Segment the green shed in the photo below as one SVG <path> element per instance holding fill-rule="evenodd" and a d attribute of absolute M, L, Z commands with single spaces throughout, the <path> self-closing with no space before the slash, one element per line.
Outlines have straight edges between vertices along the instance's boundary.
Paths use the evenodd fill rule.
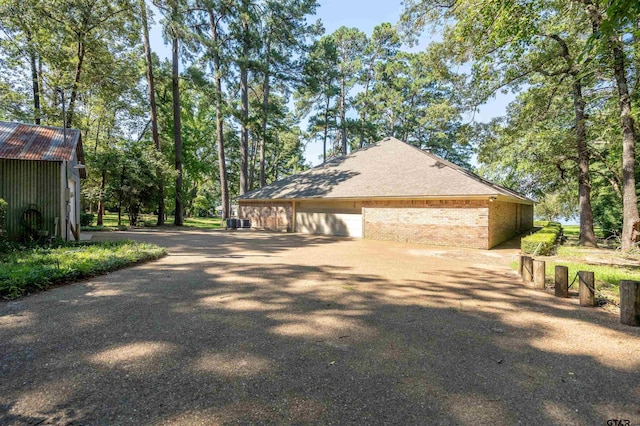
<path fill-rule="evenodd" d="M 40 235 L 56 236 L 65 240 L 80 240 L 80 180 L 86 176 L 80 130 L 0 121 L 0 197 L 8 203 L 7 222 L 7 232 L 10 239 L 20 239 L 31 232 L 36 232 Z"/>

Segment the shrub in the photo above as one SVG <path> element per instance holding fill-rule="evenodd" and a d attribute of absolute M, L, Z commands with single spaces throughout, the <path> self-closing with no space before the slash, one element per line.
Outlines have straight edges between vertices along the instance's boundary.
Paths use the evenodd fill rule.
<path fill-rule="evenodd" d="M 562 226 L 557 222 L 549 222 L 547 225 L 535 233 L 521 239 L 521 250 L 523 253 L 545 255 L 551 254 L 555 246 L 555 242 L 562 231 Z"/>
<path fill-rule="evenodd" d="M 95 215 L 91 213 L 82 213 L 80 216 L 80 225 L 83 226 L 91 226 L 93 223 Z"/>
<path fill-rule="evenodd" d="M 41 247 L 16 249 L 7 254 L 0 257 L 0 298 L 15 298 L 32 291 L 43 290 L 51 286 L 102 274 L 143 261 L 156 259 L 166 254 L 166 250 L 154 245 L 126 240 L 105 242 L 66 242 L 58 241 L 47 247 Z"/>
<path fill-rule="evenodd" d="M 0 199 L 0 242 L 5 240 L 6 238 L 6 215 L 8 207 L 8 203 L 1 198 Z"/>

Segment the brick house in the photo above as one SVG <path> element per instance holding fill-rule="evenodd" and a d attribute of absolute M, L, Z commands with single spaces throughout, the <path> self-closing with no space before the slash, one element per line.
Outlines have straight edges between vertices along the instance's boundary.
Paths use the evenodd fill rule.
<path fill-rule="evenodd" d="M 262 229 L 430 244 L 488 249 L 533 227 L 533 201 L 516 192 L 485 180 L 466 170 L 434 155 L 393 138 L 386 138 L 380 142 L 296 175 L 290 176 L 259 189 L 242 195 L 239 199 L 239 217 L 251 220 L 252 227 Z"/>

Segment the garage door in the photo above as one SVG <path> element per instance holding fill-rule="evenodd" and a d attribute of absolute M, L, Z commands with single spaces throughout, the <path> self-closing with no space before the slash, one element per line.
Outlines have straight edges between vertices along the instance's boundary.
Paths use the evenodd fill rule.
<path fill-rule="evenodd" d="M 310 212 L 296 212 L 296 232 L 314 234 L 318 234 L 355 237 L 362 238 L 362 214 L 332 213 Z"/>

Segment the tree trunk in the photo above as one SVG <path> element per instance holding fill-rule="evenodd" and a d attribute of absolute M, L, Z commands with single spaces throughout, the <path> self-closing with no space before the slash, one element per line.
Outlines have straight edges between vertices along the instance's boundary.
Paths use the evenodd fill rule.
<path fill-rule="evenodd" d="M 369 102 L 369 88 L 371 81 L 371 74 L 373 71 L 373 65 L 375 61 L 376 57 L 374 56 L 367 71 L 367 78 L 365 86 L 364 97 L 360 118 L 361 125 L 360 126 L 360 140 L 359 147 L 363 149 L 364 143 L 364 137 L 367 115 L 368 106 Z"/>
<path fill-rule="evenodd" d="M 575 116 L 575 127 L 578 158 L 578 177 L 579 195 L 580 227 L 579 244 L 584 246 L 597 247 L 593 224 L 593 213 L 590 201 L 591 189 L 589 169 L 590 157 L 586 139 L 586 128 L 585 103 L 582 92 L 582 85 L 580 79 L 577 75 L 573 75 L 574 79 L 573 84 L 573 97 Z"/>
<path fill-rule="evenodd" d="M 248 70 L 249 48 L 249 27 L 248 18 L 246 14 L 248 7 L 248 2 L 245 0 L 243 2 L 243 11 L 245 14 L 242 24 L 242 54 L 239 62 L 240 74 L 241 98 L 241 118 L 240 163 L 240 187 L 239 194 L 241 195 L 248 191 L 248 127 L 247 129 L 249 115 L 248 94 Z"/>
<path fill-rule="evenodd" d="M 364 109 L 361 111 L 360 120 L 360 124 L 361 122 L 360 129 L 360 137 L 359 148 L 363 148 L 364 146 L 364 132 L 366 116 L 366 112 Z"/>
<path fill-rule="evenodd" d="M 271 39 L 270 41 L 270 34 L 266 41 L 265 54 L 265 70 L 263 86 L 263 105 L 262 128 L 262 132 L 260 140 L 260 177 L 259 175 L 260 183 L 260 187 L 266 186 L 265 165 L 265 150 L 269 102 L 270 80 L 270 49 Z"/>
<path fill-rule="evenodd" d="M 99 116 L 98 121 L 96 127 L 95 141 L 94 148 L 94 155 L 98 154 L 97 153 L 97 149 L 99 144 L 99 137 L 101 129 L 102 116 Z"/>
<path fill-rule="evenodd" d="M 255 133 L 251 132 L 252 140 L 249 161 L 249 173 L 248 188 L 254 188 L 254 177 L 256 165 L 257 158 L 258 146 L 259 142 L 257 140 Z"/>
<path fill-rule="evenodd" d="M 623 138 L 622 166 L 623 218 L 623 227 L 621 241 L 621 250 L 627 250 L 633 247 L 636 239 L 634 226 L 639 221 L 638 202 L 636 191 L 635 170 L 635 124 L 632 115 L 632 106 L 625 71 L 625 61 L 623 49 L 618 39 L 612 39 L 611 47 L 614 63 L 614 73 L 618 92 L 621 123 Z"/>
<path fill-rule="evenodd" d="M 224 122 L 222 114 L 222 79 L 220 67 L 219 43 L 219 36 L 217 28 L 217 22 L 212 10 L 208 10 L 211 27 L 212 39 L 215 45 L 212 57 L 214 70 L 215 90 L 216 131 L 217 141 L 218 163 L 220 179 L 222 214 L 223 221 L 230 216 L 230 212 L 228 186 L 228 178 L 226 166 L 224 147 Z"/>
<path fill-rule="evenodd" d="M 241 83 L 241 129 L 240 152 L 240 195 L 241 195 L 248 191 L 248 130 L 247 126 L 248 118 L 248 72 L 244 64 L 241 69 L 241 75 L 240 79 Z"/>
<path fill-rule="evenodd" d="M 42 60 L 40 56 L 40 55 L 37 56 L 38 84 L 39 92 L 41 96 L 40 99 L 41 105 L 46 103 L 46 96 L 44 96 L 45 90 L 45 89 L 42 78 L 43 72 Z"/>
<path fill-rule="evenodd" d="M 326 161 L 327 146 L 328 130 L 328 124 L 329 116 L 328 118 L 330 103 L 330 98 L 327 94 L 325 105 L 324 135 L 323 140 L 323 165 Z"/>
<path fill-rule="evenodd" d="M 342 156 L 347 155 L 347 143 L 346 126 L 345 122 L 346 118 L 346 101 L 345 99 L 346 95 L 345 80 L 344 75 L 341 79 L 341 85 L 340 108 L 340 117 L 341 121 L 340 125 L 341 137 L 341 144 Z"/>
<path fill-rule="evenodd" d="M 139 0 L 139 6 L 141 10 L 141 15 L 143 35 L 143 39 L 146 63 L 146 69 L 148 84 L 148 92 L 150 107 L 152 135 L 155 150 L 160 152 L 160 144 L 158 127 L 157 106 L 155 96 L 155 82 L 153 70 L 152 52 L 150 46 L 147 13 L 145 0 Z M 164 184 L 161 169 L 157 167 L 156 172 L 156 177 L 158 188 L 158 208 L 157 225 L 160 226 L 164 225 L 165 208 L 164 191 Z"/>
<path fill-rule="evenodd" d="M 586 127 L 585 102 L 582 91 L 582 83 L 579 70 L 574 69 L 573 65 L 574 61 L 570 53 L 569 48 L 565 40 L 557 34 L 550 35 L 550 37 L 559 43 L 563 55 L 568 67 L 567 73 L 572 77 L 576 144 L 578 159 L 578 182 L 580 221 L 580 227 L 579 244 L 584 246 L 597 247 L 594 230 L 593 221 L 593 212 L 590 200 L 591 194 L 590 171 L 590 152 L 587 144 Z"/>
<path fill-rule="evenodd" d="M 77 47 L 77 62 L 74 74 L 74 82 L 72 88 L 66 120 L 66 127 L 71 128 L 73 124 L 75 102 L 77 98 L 78 90 L 81 74 L 85 53 L 85 47 L 83 42 L 79 39 Z"/>
<path fill-rule="evenodd" d="M 31 34 L 27 32 L 27 38 L 29 49 L 30 64 L 31 68 L 32 80 L 33 102 L 34 107 L 33 114 L 34 122 L 37 126 L 41 124 L 41 113 L 40 98 L 39 77 L 37 65 L 37 57 L 32 45 Z"/>
<path fill-rule="evenodd" d="M 104 195 L 106 183 L 106 169 L 102 169 L 101 180 L 99 196 L 97 218 L 97 226 L 103 226 L 104 204 Z"/>
<path fill-rule="evenodd" d="M 639 219 L 635 179 L 635 137 L 634 120 L 632 114 L 632 105 L 626 75 L 625 54 L 617 35 L 613 35 L 608 40 L 609 48 L 613 61 L 613 71 L 617 86 L 621 119 L 621 128 L 623 137 L 622 170 L 623 216 L 623 228 L 621 240 L 621 247 L 623 251 L 633 247 L 636 236 L 634 228 Z M 582 0 L 585 10 L 591 21 L 594 34 L 600 33 L 603 16 L 601 11 L 596 4 L 589 0 Z"/>
<path fill-rule="evenodd" d="M 183 226 L 183 211 L 182 188 L 182 148 L 181 127 L 180 104 L 179 77 L 179 40 L 175 27 L 172 30 L 172 78 L 173 100 L 174 137 L 175 155 L 175 167 L 177 174 L 175 185 L 175 207 L 174 226 Z M 177 11 L 174 7 L 173 17 L 177 17 Z"/>
<path fill-rule="evenodd" d="M 117 223 L 119 227 L 120 226 L 122 225 L 121 221 L 122 217 L 122 198 L 123 200 L 122 192 L 120 192 L 120 195 L 118 199 L 118 219 Z M 124 185 L 124 181 L 126 169 L 126 165 L 123 164 L 121 173 L 120 178 L 120 187 L 122 188 Z"/>

